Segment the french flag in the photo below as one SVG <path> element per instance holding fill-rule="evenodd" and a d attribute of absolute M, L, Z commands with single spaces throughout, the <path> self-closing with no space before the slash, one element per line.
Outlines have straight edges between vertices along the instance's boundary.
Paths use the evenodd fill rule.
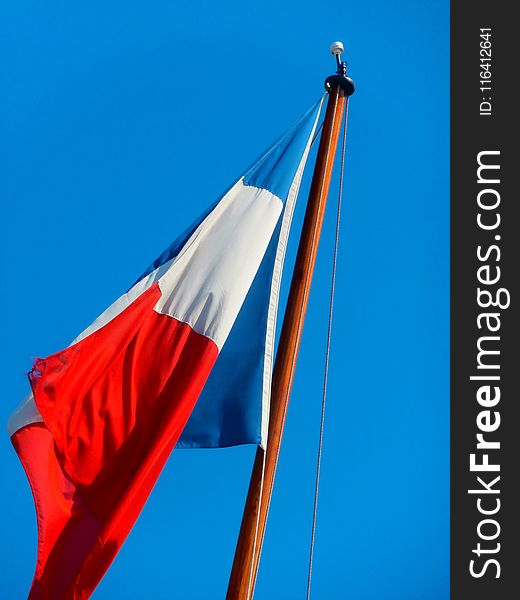
<path fill-rule="evenodd" d="M 115 557 L 143 507 L 173 447 L 218 447 L 249 443 L 266 445 L 277 307 L 284 256 L 296 197 L 321 107 L 321 100 L 245 172 L 200 218 L 170 245 L 138 280 L 65 349 L 35 362 L 29 376 L 32 391 L 8 421 L 12 442 L 28 476 L 36 507 L 38 531 L 37 563 L 29 598 L 33 600 L 76 600 L 88 598 Z"/>

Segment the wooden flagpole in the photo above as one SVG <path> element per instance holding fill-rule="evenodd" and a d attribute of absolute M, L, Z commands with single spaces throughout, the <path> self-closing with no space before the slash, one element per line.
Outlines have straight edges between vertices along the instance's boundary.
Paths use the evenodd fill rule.
<path fill-rule="evenodd" d="M 253 594 L 280 449 L 286 416 L 314 268 L 343 114 L 354 88 L 352 80 L 346 76 L 346 63 L 339 62 L 343 47 L 341 43 L 337 42 L 331 46 L 331 52 L 337 57 L 338 73 L 328 78 L 325 84 L 329 94 L 326 112 L 298 250 L 273 373 L 269 427 L 266 451 L 259 447 L 256 454 L 227 593 L 226 600 L 250 600 Z"/>

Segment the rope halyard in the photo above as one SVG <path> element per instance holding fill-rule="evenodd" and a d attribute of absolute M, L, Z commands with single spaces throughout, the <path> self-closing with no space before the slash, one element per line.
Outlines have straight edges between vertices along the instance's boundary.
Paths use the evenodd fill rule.
<path fill-rule="evenodd" d="M 262 471 L 260 487 L 259 501 L 259 505 L 257 511 L 257 516 L 256 520 L 253 546 L 253 550 L 248 583 L 247 600 L 252 600 L 254 592 L 252 588 L 254 568 L 256 554 L 259 523 L 260 513 L 260 506 L 262 499 L 263 488 L 265 476 L 266 450 L 264 449 L 262 460 Z"/>
<path fill-rule="evenodd" d="M 339 239 L 342 195 L 346 146 L 347 121 L 348 113 L 348 100 L 347 102 L 344 117 L 341 162 L 337 208 L 335 235 L 331 281 L 327 337 L 322 397 L 321 414 L 316 470 L 312 525 L 309 555 L 309 562 L 307 584 L 306 600 L 310 600 L 311 592 L 311 581 L 312 575 L 318 502 L 323 442 L 324 425 L 327 391 L 332 326 L 335 288 Z"/>

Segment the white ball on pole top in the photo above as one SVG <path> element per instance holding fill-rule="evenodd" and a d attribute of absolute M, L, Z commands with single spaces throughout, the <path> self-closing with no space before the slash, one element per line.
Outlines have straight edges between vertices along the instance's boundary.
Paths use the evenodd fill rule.
<path fill-rule="evenodd" d="M 344 51 L 344 47 L 343 43 L 339 41 L 336 41 L 331 44 L 330 49 L 331 54 L 337 57 L 339 57 Z"/>

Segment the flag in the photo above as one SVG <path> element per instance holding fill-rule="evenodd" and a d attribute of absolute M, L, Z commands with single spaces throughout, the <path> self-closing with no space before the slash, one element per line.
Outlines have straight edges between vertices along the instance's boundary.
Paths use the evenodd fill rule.
<path fill-rule="evenodd" d="M 250 443 L 266 445 L 276 315 L 283 261 L 295 201 L 322 102 L 317 103 L 283 137 L 270 147 L 199 219 L 171 244 L 131 287 L 65 349 L 35 362 L 29 375 L 32 392 L 9 419 L 10 436 L 29 479 L 36 506 L 38 531 L 38 552 L 35 574 L 29 597 L 33 600 L 76 600 L 88 598 L 114 558 L 138 516 L 173 447 L 216 447 Z"/>

